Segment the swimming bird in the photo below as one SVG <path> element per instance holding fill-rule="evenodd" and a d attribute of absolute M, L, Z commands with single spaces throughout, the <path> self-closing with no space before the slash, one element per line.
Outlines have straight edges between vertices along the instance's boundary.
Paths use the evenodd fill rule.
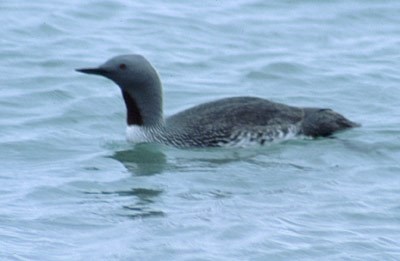
<path fill-rule="evenodd" d="M 136 54 L 115 56 L 98 67 L 81 69 L 75 69 L 82 73 L 100 75 L 110 79 L 120 87 L 127 111 L 127 140 L 134 142 L 152 142 L 170 145 L 177 147 L 211 147 L 234 146 L 245 146 L 253 144 L 265 144 L 272 141 L 301 135 L 313 137 L 327 137 L 338 131 L 359 126 L 358 124 L 351 121 L 330 109 L 296 107 L 270 101 L 262 98 L 252 97 L 235 97 L 225 98 L 201 104 L 185 110 L 169 117 L 164 117 L 163 110 L 163 102 L 162 85 L 157 71 L 144 56 Z"/>

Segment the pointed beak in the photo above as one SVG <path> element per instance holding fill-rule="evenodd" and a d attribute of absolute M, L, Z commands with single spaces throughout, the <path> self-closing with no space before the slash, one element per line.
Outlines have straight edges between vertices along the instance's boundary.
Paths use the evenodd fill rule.
<path fill-rule="evenodd" d="M 92 74 L 106 76 L 109 72 L 109 71 L 103 68 L 99 67 L 97 68 L 88 68 L 76 69 L 77 72 L 79 72 L 87 74 Z"/>

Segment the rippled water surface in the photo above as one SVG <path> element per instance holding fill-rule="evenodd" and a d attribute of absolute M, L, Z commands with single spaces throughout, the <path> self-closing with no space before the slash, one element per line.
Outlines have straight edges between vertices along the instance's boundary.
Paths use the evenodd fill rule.
<path fill-rule="evenodd" d="M 7 260 L 370 260 L 400 260 L 400 254 L 400 54 L 400 1 L 261 1 L 129 1 L 125 0 L 81 1 L 21 1 L 1 0 L 0 8 L 0 260 Z M 298 106 L 329 107 L 362 124 L 360 128 L 337 134 L 335 139 L 293 140 L 257 148 L 184 150 L 148 144 L 134 146 L 125 142 L 125 110 L 119 90 L 108 80 L 75 73 L 74 68 L 98 65 L 112 56 L 125 53 L 142 53 L 157 67 L 164 85 L 164 108 L 167 115 L 206 101 L 229 96 L 250 95 Z"/>

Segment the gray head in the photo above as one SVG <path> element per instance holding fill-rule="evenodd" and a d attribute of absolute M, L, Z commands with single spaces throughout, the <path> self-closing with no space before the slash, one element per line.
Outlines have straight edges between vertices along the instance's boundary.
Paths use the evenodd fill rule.
<path fill-rule="evenodd" d="M 162 106 L 162 96 L 161 83 L 158 74 L 152 65 L 141 55 L 132 54 L 130 55 L 122 55 L 111 58 L 103 64 L 98 67 L 94 68 L 77 69 L 78 72 L 103 76 L 115 82 L 121 89 L 127 109 L 127 121 L 128 125 L 158 125 L 163 123 Z"/>

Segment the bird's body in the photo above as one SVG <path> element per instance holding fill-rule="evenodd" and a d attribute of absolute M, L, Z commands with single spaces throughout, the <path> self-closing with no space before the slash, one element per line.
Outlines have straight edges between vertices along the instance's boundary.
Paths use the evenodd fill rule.
<path fill-rule="evenodd" d="M 270 141 L 296 135 L 299 130 L 299 124 L 302 118 L 302 111 L 295 108 L 272 102 L 264 99 L 252 97 L 232 97 L 218 100 L 202 104 L 191 108 L 176 114 L 167 119 L 166 126 L 170 129 L 176 129 L 175 126 L 179 126 L 176 132 L 189 136 L 193 146 L 221 146 L 240 146 L 258 143 L 263 145 L 266 141 Z"/>
<path fill-rule="evenodd" d="M 337 131 L 357 126 L 357 124 L 350 121 L 341 115 L 329 109 L 295 107 L 273 102 L 265 99 L 253 97 L 234 97 L 222 99 L 198 105 L 164 119 L 162 108 L 162 96 L 161 83 L 155 70 L 147 60 L 139 55 L 126 55 L 113 58 L 98 68 L 77 70 L 85 73 L 98 74 L 105 76 L 118 84 L 122 91 L 127 110 L 127 139 L 134 142 L 155 142 L 180 147 L 209 147 L 232 146 L 243 146 L 255 144 L 264 144 L 275 140 L 288 138 L 300 135 L 315 137 L 322 136 L 328 136 Z"/>

